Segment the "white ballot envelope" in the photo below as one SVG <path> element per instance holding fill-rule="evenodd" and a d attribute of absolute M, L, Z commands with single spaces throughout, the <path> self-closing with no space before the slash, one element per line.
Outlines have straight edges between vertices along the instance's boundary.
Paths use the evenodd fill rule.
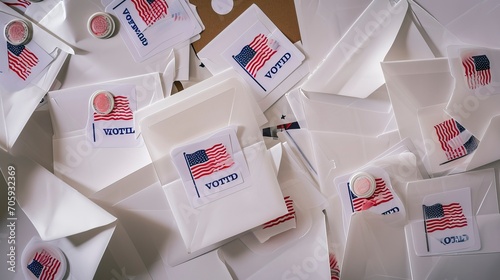
<path fill-rule="evenodd" d="M 495 16 L 498 11 L 497 2 L 492 0 L 477 2 L 464 0 L 456 1 L 447 1 L 437 4 L 436 2 L 428 0 L 411 0 L 417 3 L 458 38 L 466 44 L 480 45 L 486 47 L 498 47 L 498 41 L 500 38 L 494 28 L 498 23 L 498 18 Z M 454 9 L 449 9 L 450 5 L 453 5 Z"/>
<path fill-rule="evenodd" d="M 480 139 L 480 133 L 473 132 L 474 128 L 485 127 L 485 124 L 476 122 L 472 127 L 469 119 L 485 116 L 481 111 L 467 112 L 463 103 L 464 99 L 457 96 L 461 103 L 451 98 L 454 91 L 455 83 L 446 58 L 414 61 L 386 62 L 382 64 L 386 78 L 386 82 L 393 106 L 401 137 L 412 139 L 423 162 L 428 172 L 434 175 L 440 175 L 452 172 L 458 172 L 475 168 L 498 159 L 498 155 L 492 148 L 496 138 L 491 130 L 483 136 L 484 142 Z M 479 100 L 475 97 L 471 103 L 467 103 L 467 108 L 470 108 L 470 104 L 478 104 Z M 459 112 L 468 114 L 466 119 L 460 116 Z M 466 81 L 464 76 L 459 82 L 465 85 Z M 481 98 L 488 97 L 483 94 Z M 472 113 L 477 114 L 473 118 Z M 442 133 L 449 130 L 449 133 Z M 490 97 L 495 98 L 494 94 Z M 467 123 L 467 126 L 461 122 Z"/>
<path fill-rule="evenodd" d="M 117 239 L 113 238 L 110 244 L 110 251 L 119 266 L 127 268 L 127 275 L 137 277 L 148 275 L 153 279 L 165 279 L 173 273 L 178 273 L 193 264 L 192 259 L 199 260 L 200 256 L 214 250 L 230 240 L 225 241 L 191 253 L 187 252 L 176 222 L 152 164 L 145 167 L 120 180 L 108 187 L 92 195 L 91 199 L 110 210 L 120 220 L 120 227 L 116 229 L 121 230 Z M 227 271 L 224 265 L 219 260 L 221 269 L 215 267 L 207 268 L 207 273 L 216 273 L 215 279 L 226 279 Z M 184 213 L 187 220 L 194 218 L 195 213 L 188 210 Z"/>
<path fill-rule="evenodd" d="M 409 259 L 404 256 L 408 253 L 405 244 L 406 242 L 403 225 L 394 222 L 395 217 L 389 215 L 385 216 L 366 211 L 355 213 L 351 218 L 351 223 L 347 237 L 344 257 L 341 269 L 341 278 L 350 279 L 411 279 L 409 264 Z"/>
<path fill-rule="evenodd" d="M 330 279 L 329 258 L 329 251 L 326 233 L 325 216 L 321 211 L 326 201 L 317 189 L 316 185 L 310 176 L 301 167 L 287 143 L 285 142 L 282 149 L 282 155 L 275 156 L 281 162 L 278 174 L 278 179 L 284 195 L 293 201 L 294 219 L 297 226 L 277 234 L 262 242 L 255 236 L 255 232 L 250 232 L 231 242 L 221 247 L 220 252 L 221 257 L 237 279 L 289 278 L 295 275 L 300 275 L 300 271 L 292 268 L 295 263 L 304 263 L 300 270 L 314 279 Z M 284 219 L 280 219 L 265 229 L 258 228 L 258 230 L 272 230 L 288 222 L 286 218 L 290 216 L 284 216 Z M 314 270 L 308 268 L 311 267 L 318 267 Z"/>
<path fill-rule="evenodd" d="M 405 232 L 412 276 L 416 279 L 437 279 L 434 277 L 446 277 L 458 275 L 458 279 L 463 279 L 461 275 L 471 275 L 465 270 L 464 264 L 476 263 L 475 259 L 481 260 L 484 265 L 479 265 L 475 273 L 476 277 L 486 278 L 499 272 L 496 265 L 486 266 L 497 261 L 500 248 L 497 238 L 500 230 L 500 217 L 497 196 L 497 185 L 493 168 L 475 171 L 426 180 L 410 182 L 407 186 L 406 202 L 409 222 L 405 227 Z"/>
<path fill-rule="evenodd" d="M 37 2 L 31 2 L 28 0 L 2 0 L 3 3 L 24 15 L 34 21 L 38 22 L 50 12 L 58 3 L 63 0 L 48 0 Z"/>
<path fill-rule="evenodd" d="M 5 128 L 0 133 L 0 147 L 8 152 L 14 144 L 26 123 L 44 95 L 51 87 L 68 54 L 74 53 L 70 47 L 35 24 L 31 22 L 33 37 L 27 45 L 14 46 L 9 44 L 2 38 L 2 43 L 0 47 L 3 53 L 0 59 L 0 126 Z M 0 21 L 4 24 L 13 19 L 27 19 L 4 4 L 0 4 Z"/>
<path fill-rule="evenodd" d="M 310 75 L 301 87 L 304 91 L 319 92 L 363 98 L 367 97 L 384 83 L 384 79 L 379 63 L 384 60 L 395 40 L 407 13 L 408 1 L 375 1 L 370 4 L 352 26 L 330 51 L 323 61 Z"/>
<path fill-rule="evenodd" d="M 212 74 L 217 74 L 232 67 L 248 83 L 256 100 L 262 110 L 266 110 L 308 73 L 307 65 L 303 63 L 305 57 L 300 50 L 289 41 L 285 36 L 255 4 L 251 6 L 198 53 L 199 58 Z"/>
<path fill-rule="evenodd" d="M 278 185 L 269 152 L 265 147 L 254 111 L 254 106 L 247 86 L 239 78 L 231 77 L 217 83 L 207 80 L 184 90 L 183 94 L 174 95 L 159 103 L 165 108 L 142 119 L 139 124 L 144 139 L 186 248 L 189 253 L 199 250 L 234 236 L 287 213 L 283 197 Z M 195 214 L 188 220 L 184 217 L 187 210 Z M 254 202 L 259 201 L 258 206 Z"/>
<path fill-rule="evenodd" d="M 33 237 L 40 239 L 44 242 L 57 246 L 62 250 L 68 263 L 70 279 L 87 279 L 92 278 L 114 230 L 116 218 L 85 197 L 35 162 L 23 156 L 14 157 L 0 150 L 0 168 L 7 184 L 6 191 L 15 191 L 16 205 L 12 206 L 13 210 L 9 210 L 8 220 L 16 225 L 16 236 L 17 268 L 16 279 L 25 279 L 21 259 L 31 260 L 29 255 L 23 256 L 22 252 Z"/>
<path fill-rule="evenodd" d="M 141 137 L 137 138 L 134 129 L 134 112 L 164 98 L 159 74 L 155 73 L 135 77 L 49 92 L 49 103 L 54 132 L 53 142 L 54 158 L 54 173 L 83 194 L 89 195 L 103 188 L 150 163 L 151 159 Z M 95 92 L 104 90 L 114 95 L 114 101 L 113 111 L 102 117 L 92 110 L 92 97 Z"/>
<path fill-rule="evenodd" d="M 453 46 L 449 48 L 449 62 L 451 73 L 454 79 L 454 87 L 453 92 L 446 106 L 446 112 L 457 121 L 478 140 L 477 149 L 465 170 L 470 170 L 480 166 L 500 159 L 500 153 L 496 152 L 495 144 L 499 139 L 495 132 L 500 125 L 500 111 L 494 105 L 500 97 L 499 81 L 500 77 L 500 69 L 497 69 L 495 62 L 500 59 L 500 50 L 468 46 Z"/>

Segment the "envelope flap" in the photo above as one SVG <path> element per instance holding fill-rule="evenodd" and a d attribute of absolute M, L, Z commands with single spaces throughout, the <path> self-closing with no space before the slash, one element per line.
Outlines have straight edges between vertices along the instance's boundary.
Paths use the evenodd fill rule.
<path fill-rule="evenodd" d="M 176 172 L 162 171 L 158 170 L 175 170 L 170 153 L 172 149 L 223 128 L 229 126 L 238 126 L 237 137 L 241 148 L 262 141 L 262 135 L 255 133 L 260 130 L 253 112 L 255 107 L 249 106 L 249 102 L 256 102 L 248 98 L 246 87 L 236 78 L 231 78 L 208 88 L 203 88 L 203 85 L 187 89 L 182 95 L 175 95 L 165 100 L 163 109 L 143 119 L 140 124 L 144 139 L 157 170 L 161 183 L 165 184 L 177 178 Z"/>

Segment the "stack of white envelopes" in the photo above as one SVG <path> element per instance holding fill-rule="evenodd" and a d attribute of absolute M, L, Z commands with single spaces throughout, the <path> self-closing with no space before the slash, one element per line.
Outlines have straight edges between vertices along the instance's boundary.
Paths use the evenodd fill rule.
<path fill-rule="evenodd" d="M 0 241 L 7 257 L 0 272 L 0 279 L 316 279 L 496 279 L 500 273 L 499 149 L 500 111 L 500 48 L 496 28 L 500 11 L 496 2 L 408 0 L 292 0 L 259 5 L 249 1 L 211 1 L 211 10 L 202 10 L 188 0 L 0 0 L 0 21 L 5 33 L 0 53 L 0 169 L 5 181 L 0 180 L 6 211 L 1 222 Z M 278 27 L 291 22 L 272 22 L 268 8 L 294 4 L 297 18 L 301 41 L 292 42 Z M 212 28 L 213 19 L 226 26 L 197 52 L 191 45 Z"/>

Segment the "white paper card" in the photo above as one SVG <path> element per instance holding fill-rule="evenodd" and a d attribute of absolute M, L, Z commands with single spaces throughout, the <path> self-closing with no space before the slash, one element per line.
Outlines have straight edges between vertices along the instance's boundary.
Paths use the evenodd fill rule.
<path fill-rule="evenodd" d="M 0 40 L 0 44 L 3 45 L 0 49 L 2 58 L 0 60 L 0 83 L 8 92 L 14 92 L 22 89 L 25 87 L 35 78 L 52 62 L 53 58 L 32 39 L 28 44 L 15 46 L 8 43 L 3 36 Z M 0 13 L 0 25 L 4 26 L 10 21 L 17 18 L 4 13 Z"/>
<path fill-rule="evenodd" d="M 422 220 L 411 224 L 411 229 L 413 237 L 413 243 L 415 251 L 418 256 L 422 256 L 442 254 L 456 252 L 475 251 L 481 248 L 478 228 L 474 216 L 472 215 L 471 194 L 470 187 L 457 190 L 428 195 L 422 200 Z"/>
<path fill-rule="evenodd" d="M 133 112 L 137 111 L 137 102 L 135 85 L 120 85 L 118 86 L 102 86 L 114 95 L 114 106 L 110 113 L 103 115 L 97 114 L 94 110 L 92 104 L 92 100 L 89 100 L 89 105 L 87 130 L 87 134 L 91 143 L 95 147 L 103 148 L 124 147 L 137 147 L 143 144 L 142 137 L 136 137 L 135 133 Z"/>
<path fill-rule="evenodd" d="M 273 32 L 267 29 L 259 20 L 242 34 L 229 48 L 224 51 L 223 56 L 238 73 L 244 77 L 249 84 L 264 96 L 275 88 L 296 69 L 301 65 L 304 59 L 304 55 L 277 29 Z"/>
<path fill-rule="evenodd" d="M 203 140 L 185 145 L 174 149 L 171 153 L 172 158 L 183 183 L 188 198 L 192 206 L 196 208 L 243 189 L 249 186 L 248 181 L 249 171 L 239 143 L 236 134 L 235 127 L 229 127 Z"/>
<path fill-rule="evenodd" d="M 130 52 L 141 58 L 145 58 L 151 53 L 156 52 L 160 49 L 168 49 L 180 43 L 188 40 L 202 31 L 201 26 L 187 5 L 185 1 L 173 0 L 115 0 L 106 7 L 106 11 L 112 13 L 119 19 L 121 26 L 119 33 L 122 37 L 127 36 L 133 44 L 126 44 Z M 146 7 L 145 10 L 140 7 Z M 126 43 L 129 41 L 124 39 Z"/>

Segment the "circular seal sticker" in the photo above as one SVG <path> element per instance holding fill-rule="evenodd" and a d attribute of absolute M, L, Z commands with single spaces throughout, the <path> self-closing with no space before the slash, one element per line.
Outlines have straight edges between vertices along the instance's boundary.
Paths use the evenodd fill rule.
<path fill-rule="evenodd" d="M 91 101 L 92 99 L 92 105 L 96 113 L 103 115 L 109 114 L 113 109 L 114 107 L 114 97 L 110 92 L 106 91 L 98 91 L 93 94 Z"/>
<path fill-rule="evenodd" d="M 352 192 L 357 196 L 362 198 L 366 198 L 371 196 L 374 192 L 376 188 L 376 184 L 375 180 L 373 176 L 365 172 L 360 172 L 355 174 L 351 177 L 349 185 Z"/>
<path fill-rule="evenodd" d="M 109 38 L 114 33 L 115 27 L 115 23 L 112 17 L 107 13 L 99 12 L 94 14 L 89 18 L 88 23 L 88 31 L 95 37 L 101 39 Z"/>
<path fill-rule="evenodd" d="M 10 44 L 15 45 L 24 45 L 28 43 L 31 38 L 31 31 L 29 23 L 27 21 L 20 19 L 16 19 L 7 23 L 4 30 L 4 34 L 5 38 Z"/>
<path fill-rule="evenodd" d="M 67 266 L 66 258 L 61 250 L 57 247 L 49 243 L 44 242 L 38 239 L 33 238 L 28 244 L 22 253 L 21 262 L 23 273 L 26 279 L 47 279 L 62 280 L 66 274 Z"/>

